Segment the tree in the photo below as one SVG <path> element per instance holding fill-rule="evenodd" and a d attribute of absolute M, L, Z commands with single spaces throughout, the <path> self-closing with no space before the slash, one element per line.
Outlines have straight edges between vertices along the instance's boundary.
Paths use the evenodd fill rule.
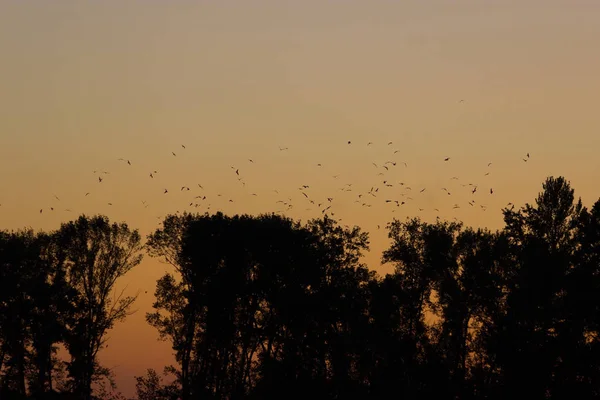
<path fill-rule="evenodd" d="M 159 280 L 156 293 L 155 312 L 148 315 L 148 320 L 163 336 L 171 338 L 180 366 L 182 396 L 205 396 L 209 398 L 240 398 L 252 394 L 258 396 L 267 395 L 285 384 L 287 392 L 293 388 L 316 393 L 334 380 L 350 382 L 347 376 L 358 373 L 351 350 L 343 347 L 353 341 L 349 333 L 354 314 L 361 319 L 360 300 L 365 304 L 360 281 L 367 282 L 370 275 L 367 269 L 358 263 L 360 252 L 366 248 L 367 236 L 358 229 L 344 230 L 330 219 L 316 220 L 304 226 L 291 220 L 273 215 L 227 217 L 219 213 L 212 216 L 168 216 L 160 229 L 149 237 L 150 253 L 174 264 L 180 276 L 179 280 L 168 274 Z"/>
<path fill-rule="evenodd" d="M 184 400 L 188 398 L 190 391 L 191 360 L 193 356 L 193 346 L 196 334 L 198 316 L 196 308 L 190 303 L 189 294 L 192 289 L 190 281 L 186 279 L 185 268 L 181 255 L 183 240 L 190 224 L 201 216 L 185 213 L 181 215 L 169 215 L 162 221 L 162 228 L 158 229 L 148 237 L 145 247 L 151 257 L 159 258 L 173 267 L 181 278 L 179 283 L 171 273 L 165 274 L 157 283 L 157 287 L 155 293 L 156 301 L 153 306 L 156 311 L 147 315 L 147 320 L 149 324 L 157 329 L 162 340 L 170 340 L 180 369 L 174 371 L 181 388 L 181 392 Z"/>
<path fill-rule="evenodd" d="M 65 343 L 71 357 L 68 366 L 73 392 L 85 400 L 89 400 L 92 395 L 92 384 L 103 376 L 104 369 L 98 364 L 97 355 L 104 344 L 107 331 L 117 322 L 125 319 L 136 296 L 123 296 L 123 291 L 113 299 L 111 296 L 117 280 L 141 262 L 142 256 L 139 252 L 142 248 L 137 230 L 132 231 L 125 223 L 110 223 L 106 216 L 97 216 L 89 217 L 82 215 L 77 220 L 62 224 L 57 234 L 59 257 L 64 260 L 67 282 L 77 293 L 71 299 L 73 310 L 66 323 Z"/>
<path fill-rule="evenodd" d="M 17 232 L 0 232 L 0 239 L 0 296 L 0 330 L 1 334 L 0 343 L 0 369 L 3 373 L 0 389 L 2 396 L 24 397 L 26 393 L 27 350 L 31 340 L 29 330 L 32 305 L 30 300 L 28 287 L 34 278 L 32 275 L 38 260 L 35 248 L 35 234 L 30 230 Z"/>
<path fill-rule="evenodd" d="M 164 384 L 162 379 L 154 369 L 148 369 L 146 375 L 147 376 L 136 376 L 136 394 L 138 400 L 175 400 L 179 399 L 180 389 L 174 384 Z"/>
<path fill-rule="evenodd" d="M 508 279 L 505 313 L 497 320 L 497 335 L 494 346 L 489 349 L 497 355 L 498 368 L 502 369 L 504 396 L 518 395 L 534 398 L 543 398 L 552 387 L 562 360 L 565 356 L 565 323 L 569 324 L 566 303 L 567 285 L 575 260 L 578 226 L 583 210 L 581 200 L 574 204 L 574 191 L 565 179 L 550 177 L 543 183 L 543 190 L 538 196 L 534 205 L 526 204 L 521 210 L 504 209 L 505 226 L 504 232 L 508 240 L 506 275 Z"/>

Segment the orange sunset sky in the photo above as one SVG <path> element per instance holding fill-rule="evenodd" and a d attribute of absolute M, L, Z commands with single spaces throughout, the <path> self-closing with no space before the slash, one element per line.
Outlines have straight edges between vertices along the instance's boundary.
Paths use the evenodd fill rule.
<path fill-rule="evenodd" d="M 304 219 L 323 215 L 298 189 L 309 184 L 305 193 L 318 204 L 333 196 L 331 209 L 343 224 L 357 224 L 370 233 L 371 251 L 364 261 L 381 273 L 392 271 L 378 261 L 388 243 L 383 226 L 394 217 L 420 216 L 430 222 L 437 216 L 495 229 L 502 226 L 501 208 L 509 203 L 533 202 L 547 175 L 564 175 L 589 207 L 600 195 L 600 1 L 584 0 L 493 0 L 238 1 L 31 1 L 1 0 L 0 9 L 0 229 L 32 228 L 50 230 L 82 213 L 101 213 L 149 234 L 165 214 L 179 210 L 253 214 L 284 210 L 280 200 L 294 204 L 287 216 Z M 160 369 L 171 361 L 170 345 L 157 342 L 157 332 L 145 323 L 145 314 L 151 307 L 155 282 L 168 267 L 148 257 L 119 283 L 132 293 L 140 291 L 136 314 L 110 332 L 109 347 L 101 352 L 101 360 L 115 371 L 121 392 L 133 395 L 134 377 L 149 367 Z M 197 195 L 208 196 L 197 209 L 188 205 Z M 376 198 L 366 194 L 371 187 L 380 187 Z M 101 184 L 94 170 L 107 171 Z M 400 208 L 384 199 L 406 201 Z M 479 185 L 473 194 L 467 183 Z M 237 180 L 236 168 L 246 186 Z"/>

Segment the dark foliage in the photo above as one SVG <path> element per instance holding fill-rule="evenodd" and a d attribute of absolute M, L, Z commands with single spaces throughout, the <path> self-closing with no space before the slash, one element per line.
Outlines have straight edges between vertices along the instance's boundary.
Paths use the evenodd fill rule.
<path fill-rule="evenodd" d="M 164 275 L 156 284 L 154 310 L 146 319 L 172 345 L 177 365 L 165 368 L 165 381 L 154 369 L 136 380 L 139 400 L 320 398 L 347 399 L 433 399 L 596 399 L 600 394 L 600 200 L 589 210 L 574 198 L 574 191 L 564 178 L 548 178 L 535 202 L 518 209 L 503 209 L 505 227 L 495 232 L 443 221 L 427 223 L 417 218 L 388 224 L 390 244 L 381 260 L 394 266 L 394 273 L 379 277 L 359 261 L 369 245 L 368 236 L 358 228 L 344 228 L 328 217 L 301 223 L 275 215 L 241 216 L 179 214 L 166 217 L 161 227 L 147 237 L 146 252 L 172 265 L 176 272 Z M 89 398 L 94 377 L 108 374 L 95 359 L 107 330 L 126 316 L 133 297 L 109 303 L 115 280 L 140 261 L 139 236 L 124 225 L 111 224 L 103 217 L 82 217 L 49 234 L 26 231 L 0 233 L 0 398 L 21 398 Z M 65 378 L 59 378 L 62 364 L 56 357 L 56 345 L 65 344 L 72 358 L 64 364 Z"/>

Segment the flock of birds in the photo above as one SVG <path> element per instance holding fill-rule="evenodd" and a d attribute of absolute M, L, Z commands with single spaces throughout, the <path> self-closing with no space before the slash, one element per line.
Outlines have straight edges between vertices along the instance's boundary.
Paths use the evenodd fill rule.
<path fill-rule="evenodd" d="M 321 197 L 311 194 L 311 186 L 307 184 L 299 185 L 297 197 L 280 194 L 281 188 L 273 188 L 272 192 L 275 196 L 274 205 L 278 212 L 287 212 L 305 207 L 303 211 L 310 211 L 317 212 L 322 215 L 326 214 L 342 222 L 340 217 L 335 218 L 336 206 L 340 201 L 351 200 L 359 206 L 368 208 L 375 207 L 392 207 L 392 214 L 428 191 L 440 191 L 451 197 L 454 190 L 447 187 L 412 187 L 409 183 L 402 181 L 395 181 L 391 174 L 393 168 L 409 168 L 408 162 L 393 160 L 399 150 L 390 151 L 392 159 L 379 164 L 371 162 L 376 172 L 377 182 L 368 188 L 359 188 L 351 182 L 344 183 L 337 189 L 342 193 L 335 195 L 331 194 Z M 163 186 L 160 190 L 164 196 L 169 196 L 173 191 L 188 195 L 184 208 L 193 208 L 208 212 L 220 206 L 223 200 L 229 203 L 234 203 L 234 198 L 227 198 L 220 193 L 212 194 L 205 190 L 202 184 L 196 183 L 192 187 L 184 185 L 176 188 Z M 471 182 L 456 182 L 461 184 L 464 192 L 471 199 L 465 202 L 460 201 L 453 204 L 452 209 L 457 209 L 462 207 L 471 207 L 486 211 L 487 207 L 484 203 L 479 204 L 480 199 L 475 197 L 477 193 L 494 195 L 494 188 Z M 259 196 L 259 194 L 246 189 L 246 181 L 239 167 L 231 166 L 232 174 L 236 179 L 238 184 L 251 196 Z M 110 172 L 103 170 L 93 170 L 98 185 L 103 185 Z M 156 181 L 155 177 L 160 173 L 156 170 L 147 171 L 147 179 Z M 118 158 L 116 161 L 124 164 L 128 167 L 134 166 L 129 158 Z M 49 206 L 38 209 L 40 214 L 55 211 L 55 206 Z M 416 201 L 418 212 L 426 211 L 423 201 Z M 490 174 L 492 162 L 488 162 L 484 177 Z M 145 199 L 141 199 L 142 206 L 147 209 L 150 203 Z M 452 163 L 452 157 L 444 157 L 443 163 Z M 531 156 L 527 152 L 522 161 L 527 163 Z M 280 152 L 287 152 L 289 147 L 277 147 Z M 449 181 L 459 181 L 459 177 L 453 176 Z M 254 159 L 247 159 L 248 164 L 255 164 Z M 187 147 L 181 143 L 181 151 L 186 151 Z M 177 152 L 171 151 L 171 157 L 177 157 Z M 340 175 L 332 175 L 333 180 L 338 180 Z M 431 211 L 441 212 L 438 208 L 431 207 Z M 367 142 L 366 147 L 373 146 L 374 142 Z M 54 198 L 60 202 L 59 197 L 54 193 Z M 317 163 L 316 167 L 322 168 L 323 164 Z M 348 140 L 347 145 L 352 146 L 353 142 Z M 92 192 L 86 192 L 84 196 L 90 196 Z M 386 146 L 392 146 L 393 142 L 389 141 Z M 63 211 L 72 212 L 71 208 L 67 208 Z M 108 202 L 107 206 L 112 206 L 113 202 Z"/>

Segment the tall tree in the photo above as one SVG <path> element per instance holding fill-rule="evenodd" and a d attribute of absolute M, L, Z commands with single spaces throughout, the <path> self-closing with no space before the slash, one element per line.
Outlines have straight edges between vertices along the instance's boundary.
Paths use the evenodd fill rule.
<path fill-rule="evenodd" d="M 508 252 L 510 261 L 507 274 L 510 278 L 508 282 L 505 313 L 498 323 L 497 345 L 493 350 L 503 374 L 504 396 L 518 395 L 533 398 L 543 398 L 550 389 L 563 355 L 560 331 L 566 316 L 565 302 L 566 283 L 574 262 L 574 257 L 577 246 L 577 228 L 583 208 L 580 200 L 574 203 L 574 191 L 563 177 L 550 177 L 543 183 L 543 190 L 538 196 L 534 205 L 526 204 L 521 210 L 504 209 L 504 217 L 506 226 L 504 231 L 509 242 Z"/>
<path fill-rule="evenodd" d="M 175 269 L 179 280 L 171 273 L 167 273 L 159 279 L 155 293 L 156 300 L 152 307 L 156 310 L 147 314 L 147 320 L 149 324 L 157 329 L 162 340 L 170 340 L 180 369 L 174 369 L 177 380 L 181 387 L 181 393 L 184 400 L 189 398 L 191 390 L 191 377 L 196 374 L 192 369 L 191 359 L 195 358 L 194 351 L 194 345 L 198 323 L 198 311 L 190 302 L 190 294 L 192 290 L 192 284 L 185 272 L 186 267 L 181 254 L 184 237 L 191 223 L 201 216 L 187 213 L 177 215 L 169 214 L 162 222 L 162 227 L 149 235 L 145 246 L 148 254 L 170 265 Z"/>
<path fill-rule="evenodd" d="M 212 216 L 169 216 L 158 231 L 149 237 L 150 253 L 174 263 L 180 275 L 179 280 L 168 274 L 158 282 L 155 312 L 148 315 L 148 320 L 165 336 L 172 340 L 181 369 L 180 376 L 188 379 L 182 382 L 183 397 L 203 395 L 212 398 L 241 398 L 251 393 L 266 395 L 282 385 L 304 391 L 321 388 L 332 375 L 341 381 L 357 371 L 350 352 L 341 351 L 345 344 L 353 343 L 348 331 L 354 314 L 360 319 L 360 306 L 353 310 L 352 303 L 359 304 L 362 294 L 359 281 L 367 281 L 370 276 L 367 269 L 358 263 L 359 254 L 366 246 L 367 236 L 359 230 L 344 230 L 328 219 L 313 221 L 305 227 L 291 220 L 274 215 L 227 217 L 219 213 Z"/>
<path fill-rule="evenodd" d="M 58 251 L 55 236 L 51 234 L 39 233 L 36 238 L 37 245 L 36 249 L 38 260 L 35 277 L 28 288 L 32 304 L 30 325 L 31 343 L 31 349 L 30 360 L 33 368 L 29 384 L 31 392 L 35 394 L 50 392 L 53 388 L 52 378 L 55 367 L 57 344 L 64 341 L 65 323 L 72 311 L 71 298 L 76 295 L 76 291 L 67 284 L 63 262 Z"/>
<path fill-rule="evenodd" d="M 31 340 L 29 329 L 32 310 L 32 303 L 30 297 L 30 286 L 34 278 L 35 267 L 38 263 L 38 254 L 35 248 L 36 235 L 30 230 L 15 232 L 0 232 L 0 344 L 1 348 L 0 355 L 2 377 L 0 397 L 10 397 L 19 398 L 26 395 L 26 375 L 28 350 Z"/>
<path fill-rule="evenodd" d="M 140 236 L 137 230 L 132 230 L 124 223 L 110 223 L 107 217 L 98 215 L 91 217 L 82 215 L 77 220 L 62 224 L 57 234 L 59 250 L 64 261 L 66 270 L 66 278 L 70 286 L 78 292 L 71 299 L 74 311 L 66 323 L 65 343 L 71 357 L 68 367 L 74 393 L 84 400 L 92 399 L 92 385 L 96 377 L 105 370 L 100 367 L 96 356 L 104 344 L 107 331 L 117 322 L 125 319 L 136 296 L 123 296 L 123 291 L 113 299 L 112 297 L 117 280 L 142 261 Z"/>

